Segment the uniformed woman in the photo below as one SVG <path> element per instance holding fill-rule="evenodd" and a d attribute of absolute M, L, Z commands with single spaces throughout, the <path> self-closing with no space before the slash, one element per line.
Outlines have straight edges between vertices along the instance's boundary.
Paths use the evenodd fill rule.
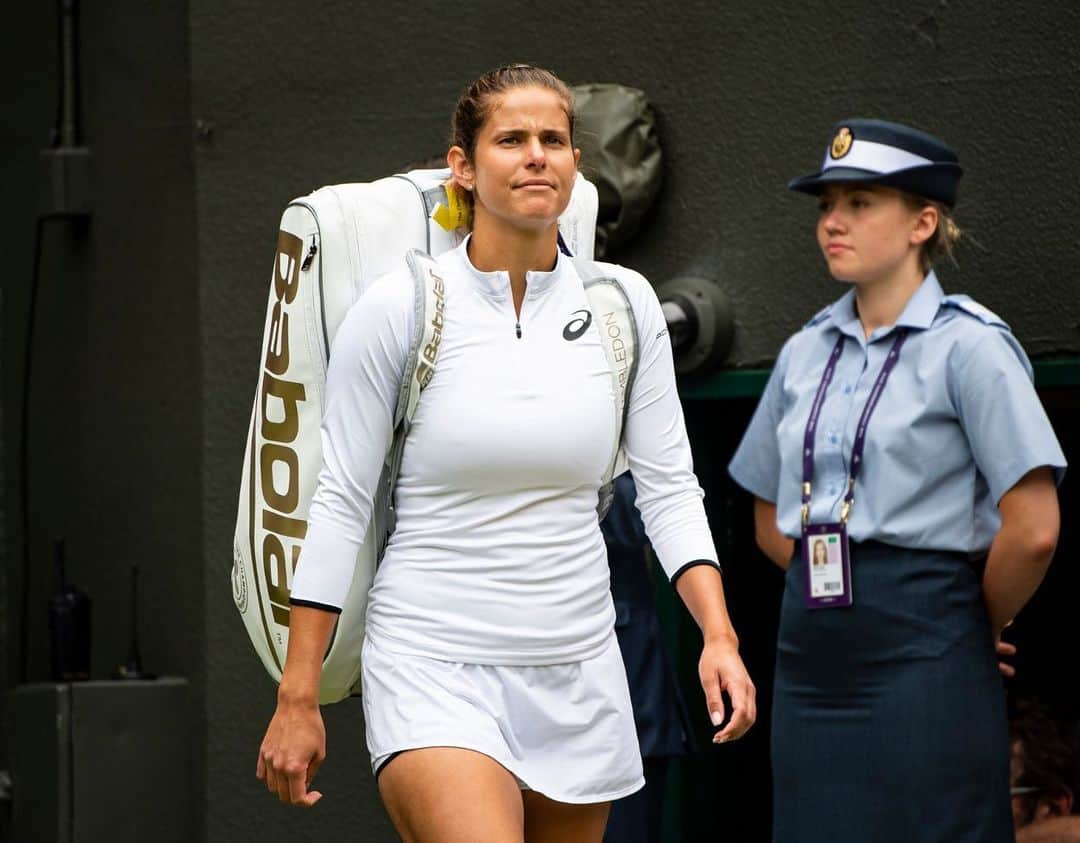
<path fill-rule="evenodd" d="M 775 841 L 933 841 L 1012 841 L 1005 700 L 995 654 L 997 637 L 1039 586 L 1055 548 L 1060 523 L 1055 483 L 1065 468 L 1064 456 L 1033 387 L 1030 361 L 1003 321 L 966 296 L 945 296 L 932 268 L 933 259 L 950 251 L 959 233 L 950 216 L 961 172 L 956 154 L 938 139 L 904 125 L 856 118 L 836 126 L 820 172 L 791 181 L 790 188 L 820 197 L 816 236 L 830 273 L 848 290 L 787 341 L 729 471 L 755 497 L 756 542 L 786 572 L 776 669 L 772 740 Z M 808 564 L 808 549 L 821 540 L 828 550 L 825 564 Z"/>

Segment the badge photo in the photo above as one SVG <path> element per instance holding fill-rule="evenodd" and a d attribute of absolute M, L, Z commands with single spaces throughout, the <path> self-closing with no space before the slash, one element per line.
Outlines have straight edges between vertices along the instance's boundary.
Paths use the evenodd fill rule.
<path fill-rule="evenodd" d="M 804 527 L 801 548 L 805 571 L 805 594 L 806 606 L 811 609 L 845 607 L 853 605 L 846 525 L 839 523 L 813 524 Z"/>

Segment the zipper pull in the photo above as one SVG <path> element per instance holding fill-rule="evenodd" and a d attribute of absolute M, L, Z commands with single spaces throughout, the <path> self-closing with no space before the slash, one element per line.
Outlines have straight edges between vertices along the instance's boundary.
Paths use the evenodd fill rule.
<path fill-rule="evenodd" d="M 522 336 L 522 332 L 521 328 L 520 321 L 516 321 L 516 336 L 519 340 Z"/>
<path fill-rule="evenodd" d="M 308 270 L 316 253 L 317 253 L 318 249 L 315 241 L 316 239 L 314 235 L 312 235 L 312 241 L 306 256 L 303 261 L 301 266 L 301 270 L 304 271 Z"/>

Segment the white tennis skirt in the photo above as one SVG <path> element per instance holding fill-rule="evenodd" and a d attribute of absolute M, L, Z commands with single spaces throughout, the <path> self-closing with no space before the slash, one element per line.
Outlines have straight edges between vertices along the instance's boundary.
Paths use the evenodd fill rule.
<path fill-rule="evenodd" d="M 375 773 L 399 752 L 426 747 L 458 747 L 477 751 L 494 759 L 517 778 L 520 786 L 561 802 L 580 804 L 611 801 L 633 793 L 645 784 L 625 670 L 614 633 L 602 653 L 585 661 L 543 666 L 475 665 L 395 653 L 383 649 L 369 634 L 364 641 L 362 656 L 363 701 L 367 741 Z"/>

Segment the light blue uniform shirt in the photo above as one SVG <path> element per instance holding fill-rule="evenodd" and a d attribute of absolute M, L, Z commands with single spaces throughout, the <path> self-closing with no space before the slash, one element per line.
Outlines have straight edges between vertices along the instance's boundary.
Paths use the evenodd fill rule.
<path fill-rule="evenodd" d="M 908 337 L 869 424 L 862 468 L 856 482 L 848 535 L 855 541 L 875 540 L 902 547 L 983 553 L 1001 525 L 997 501 L 1033 467 L 1053 466 L 1059 483 L 1067 462 L 1033 386 L 1031 365 L 1021 346 L 999 318 L 965 296 L 945 296 L 932 270 L 908 303 L 895 326 L 876 329 L 867 340 L 856 313 L 853 289 L 820 313 L 785 343 L 751 422 L 729 467 L 732 478 L 754 495 L 777 505 L 778 528 L 790 538 L 800 536 L 803 438 L 811 406 L 829 356 L 841 333 L 847 338 L 825 399 L 816 433 L 811 514 L 812 523 L 838 521 L 856 428 L 871 389 L 900 327 L 908 327 Z"/>

